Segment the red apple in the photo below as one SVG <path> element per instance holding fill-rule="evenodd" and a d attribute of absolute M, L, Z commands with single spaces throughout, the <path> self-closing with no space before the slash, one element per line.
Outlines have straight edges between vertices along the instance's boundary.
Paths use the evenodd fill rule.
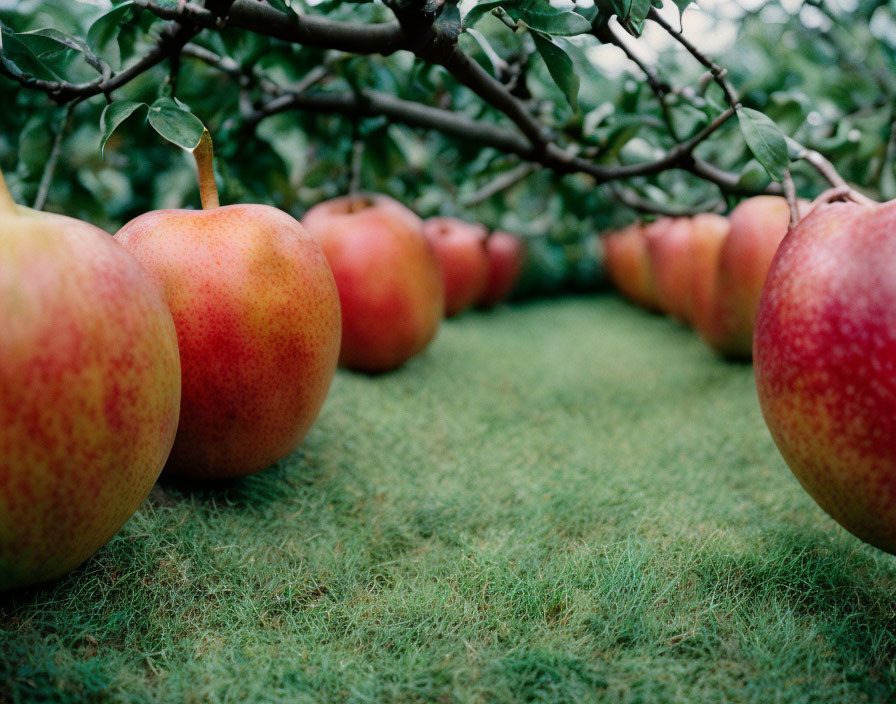
<path fill-rule="evenodd" d="M 790 212 L 786 199 L 776 196 L 758 196 L 742 201 L 730 214 L 730 232 L 723 242 L 719 255 L 714 298 L 711 312 L 698 322 L 697 329 L 705 341 L 721 355 L 736 359 L 750 359 L 756 314 L 763 285 L 773 257 L 789 226 Z"/>
<path fill-rule="evenodd" d="M 525 249 L 522 239 L 502 231 L 494 231 L 487 238 L 485 242 L 485 248 L 487 260 L 487 272 L 485 289 L 477 304 L 481 307 L 490 308 L 507 299 L 511 293 L 521 273 L 525 257 Z"/>
<path fill-rule="evenodd" d="M 423 227 L 424 234 L 429 240 L 439 259 L 445 292 L 445 317 L 457 315 L 478 301 L 484 293 L 487 284 L 488 266 L 484 245 L 488 232 L 484 226 L 465 222 L 456 218 L 442 217 L 434 217 L 425 221 Z"/>
<path fill-rule="evenodd" d="M 181 395 L 179 358 L 174 323 L 161 291 L 131 255 L 104 232 L 82 221 L 14 206 L 0 174 L 0 529 L 0 590 L 23 587 L 54 579 L 72 570 L 105 544 L 142 504 L 158 476 L 174 441 Z"/>
<path fill-rule="evenodd" d="M 261 470 L 297 449 L 320 411 L 335 371 L 340 342 L 340 316 L 338 295 L 332 274 L 321 249 L 294 218 L 275 208 L 257 203 L 219 207 L 203 193 L 204 210 L 163 210 L 150 212 L 129 222 L 115 236 L 162 285 L 174 319 L 181 357 L 183 392 L 180 425 L 166 472 L 186 476 L 213 478 L 239 476 Z"/>
<path fill-rule="evenodd" d="M 655 283 L 657 302 L 661 311 L 668 314 L 685 323 L 691 323 L 690 296 L 693 262 L 692 252 L 691 219 L 683 217 L 663 217 L 648 225 L 644 229 L 650 266 Z"/>
<path fill-rule="evenodd" d="M 695 327 L 699 327 L 702 321 L 706 319 L 710 313 L 714 298 L 718 261 L 722 245 L 730 230 L 729 220 L 724 216 L 712 213 L 702 213 L 694 216 L 691 220 L 692 242 L 691 246 L 692 268 L 689 301 L 690 318 Z"/>
<path fill-rule="evenodd" d="M 442 318 L 444 295 L 438 259 L 422 232 L 422 221 L 411 211 L 391 198 L 380 195 L 357 195 L 333 199 L 312 207 L 303 218 L 303 224 L 321 246 L 333 270 L 342 307 L 343 338 L 339 361 L 344 367 L 367 372 L 381 372 L 395 369 L 420 352 L 434 339 Z"/>
<path fill-rule="evenodd" d="M 821 204 L 784 239 L 770 269 L 759 308 L 754 348 L 757 391 L 762 411 L 774 441 L 800 483 L 827 513 L 858 537 L 890 553 L 896 553 L 896 274 L 896 200 L 881 205 L 867 206 L 850 203 Z"/>
<path fill-rule="evenodd" d="M 649 310 L 658 310 L 656 285 L 650 265 L 646 239 L 644 235 L 644 226 L 639 223 L 634 223 L 622 229 L 609 233 L 602 238 L 603 253 L 607 272 L 616 289 L 626 298 L 638 305 Z"/>

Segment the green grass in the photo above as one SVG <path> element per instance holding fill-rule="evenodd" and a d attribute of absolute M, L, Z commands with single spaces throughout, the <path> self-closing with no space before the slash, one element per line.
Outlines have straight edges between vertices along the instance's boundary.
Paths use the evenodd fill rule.
<path fill-rule="evenodd" d="M 607 296 L 537 303 L 448 321 L 431 350 L 396 373 L 373 378 L 340 372 L 321 416 L 299 453 L 260 475 L 210 488 L 162 484 L 113 542 L 82 568 L 54 586 L 0 599 L 0 701 L 275 702 L 856 702 L 896 700 L 896 566 L 892 558 L 860 543 L 827 518 L 798 486 L 771 442 L 758 408 L 750 366 L 722 364 L 686 329 Z"/>

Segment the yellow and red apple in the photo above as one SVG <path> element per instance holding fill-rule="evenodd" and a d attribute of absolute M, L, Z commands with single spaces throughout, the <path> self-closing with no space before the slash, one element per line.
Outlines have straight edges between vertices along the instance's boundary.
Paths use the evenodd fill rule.
<path fill-rule="evenodd" d="M 61 576 L 78 566 L 111 538 L 141 505 L 158 477 L 174 441 L 181 399 L 181 378 L 175 325 L 159 287 L 124 248 L 103 231 L 81 221 L 15 206 L 0 175 L 0 533 L 0 590 L 29 586 Z"/>
<path fill-rule="evenodd" d="M 294 218 L 275 208 L 258 203 L 218 207 L 209 154 L 204 177 L 200 166 L 200 183 L 211 183 L 212 195 L 203 190 L 203 210 L 163 210 L 147 213 L 126 224 L 115 236 L 161 285 L 173 317 L 180 351 L 183 387 L 180 425 L 165 473 L 204 478 L 240 476 L 261 470 L 294 451 L 300 445 L 322 407 L 335 371 L 340 345 L 340 312 L 337 288 L 322 250 Z"/>

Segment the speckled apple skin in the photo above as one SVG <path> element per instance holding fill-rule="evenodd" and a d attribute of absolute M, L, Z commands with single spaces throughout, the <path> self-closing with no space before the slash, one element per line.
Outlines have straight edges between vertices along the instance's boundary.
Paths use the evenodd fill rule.
<path fill-rule="evenodd" d="M 379 373 L 395 369 L 426 348 L 435 337 L 442 319 L 444 295 L 438 259 L 422 233 L 422 220 L 411 211 L 393 199 L 378 194 L 335 198 L 314 206 L 305 215 L 302 222 L 324 251 L 336 280 L 342 311 L 343 335 L 339 363 L 346 368 L 371 373 Z"/>
<path fill-rule="evenodd" d="M 54 579 L 74 569 L 105 544 L 138 509 L 157 479 L 174 441 L 180 402 L 180 367 L 173 321 L 159 289 L 130 254 L 103 231 L 79 220 L 17 208 L 13 214 L 0 213 L 0 590 L 23 587 Z"/>
<path fill-rule="evenodd" d="M 445 293 L 445 303 L 444 312 L 446 317 L 453 317 L 467 309 L 477 302 L 485 292 L 488 275 L 488 261 L 485 249 L 485 242 L 488 232 L 484 226 L 449 217 L 433 217 L 424 221 L 423 230 L 439 259 Z"/>
<path fill-rule="evenodd" d="M 127 223 L 115 236 L 161 284 L 174 319 L 181 356 L 183 391 L 180 425 L 165 474 L 211 479 L 240 476 L 261 470 L 296 450 L 319 414 L 334 375 L 340 343 L 340 311 L 335 282 L 321 250 L 295 219 L 274 207 L 247 204 L 222 207 L 204 211 L 168 210 L 152 211 Z"/>
<path fill-rule="evenodd" d="M 800 483 L 827 513 L 856 536 L 890 553 L 896 553 L 896 201 L 870 208 L 841 202 L 818 207 L 784 239 L 770 269 L 759 308 L 754 345 L 756 383 L 762 411 L 775 443 Z"/>

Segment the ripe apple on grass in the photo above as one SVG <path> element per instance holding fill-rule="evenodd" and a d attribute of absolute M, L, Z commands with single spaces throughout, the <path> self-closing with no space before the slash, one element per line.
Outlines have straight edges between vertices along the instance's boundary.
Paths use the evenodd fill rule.
<path fill-rule="evenodd" d="M 320 248 L 295 219 L 275 208 L 257 203 L 219 207 L 212 166 L 211 143 L 206 131 L 196 150 L 203 210 L 163 210 L 147 213 L 126 224 L 114 237 L 135 255 L 163 288 L 177 329 L 182 368 L 183 394 L 180 426 L 165 473 L 204 478 L 234 477 L 261 470 L 297 449 L 321 409 L 335 371 L 340 342 L 340 316 L 338 295 L 331 271 Z"/>
<path fill-rule="evenodd" d="M 609 233 L 602 238 L 605 265 L 611 280 L 618 291 L 625 297 L 637 305 L 652 311 L 658 310 L 656 283 L 650 265 L 646 239 L 644 233 L 644 226 L 640 223 L 634 223 L 622 229 Z"/>
<path fill-rule="evenodd" d="M 395 369 L 427 347 L 437 333 L 443 314 L 444 294 L 438 260 L 422 231 L 422 221 L 417 215 L 391 198 L 381 195 L 353 195 L 330 200 L 312 207 L 303 218 L 303 225 L 321 247 L 333 271 L 341 302 L 343 332 L 339 363 L 346 368 L 373 373 Z"/>
<path fill-rule="evenodd" d="M 730 223 L 727 217 L 713 213 L 702 213 L 691 217 L 691 276 L 688 307 L 692 324 L 699 325 L 699 321 L 706 319 L 712 307 L 716 278 L 716 274 L 721 247 L 730 230 Z"/>
<path fill-rule="evenodd" d="M 429 240 L 439 259 L 445 292 L 445 317 L 452 317 L 465 310 L 481 299 L 486 289 L 488 274 L 488 262 L 484 245 L 488 232 L 484 225 L 468 223 L 457 218 L 445 217 L 433 217 L 425 221 L 423 225 L 424 234 Z"/>
<path fill-rule="evenodd" d="M 821 203 L 783 240 L 770 269 L 760 303 L 754 345 L 754 364 L 760 406 L 774 441 L 801 484 L 827 513 L 856 536 L 890 553 L 896 553 L 896 274 L 896 200 L 882 204 L 854 203 Z"/>
<path fill-rule="evenodd" d="M 171 449 L 177 427 L 181 393 L 180 367 L 174 323 L 161 291 L 131 255 L 103 231 L 83 221 L 15 206 L 0 174 L 0 590 L 23 587 L 54 579 L 74 569 L 107 542 L 137 510 L 154 484 Z"/>
<path fill-rule="evenodd" d="M 778 246 L 788 230 L 791 212 L 785 198 L 777 196 L 757 196 L 743 201 L 730 214 L 730 230 L 720 249 L 712 302 L 696 322 L 695 327 L 703 339 L 718 353 L 727 358 L 749 360 L 752 354 L 752 343 L 757 309 L 767 272 Z"/>
<path fill-rule="evenodd" d="M 693 266 L 692 245 L 692 221 L 686 217 L 662 217 L 644 227 L 649 263 L 655 284 L 656 298 L 659 309 L 686 324 L 691 322 L 691 309 L 690 293 Z"/>
<path fill-rule="evenodd" d="M 490 308 L 506 300 L 512 292 L 520 276 L 526 256 L 525 246 L 522 239 L 506 232 L 500 231 L 493 231 L 485 240 L 485 248 L 487 264 L 487 271 L 485 288 L 477 303 L 480 308 Z"/>

